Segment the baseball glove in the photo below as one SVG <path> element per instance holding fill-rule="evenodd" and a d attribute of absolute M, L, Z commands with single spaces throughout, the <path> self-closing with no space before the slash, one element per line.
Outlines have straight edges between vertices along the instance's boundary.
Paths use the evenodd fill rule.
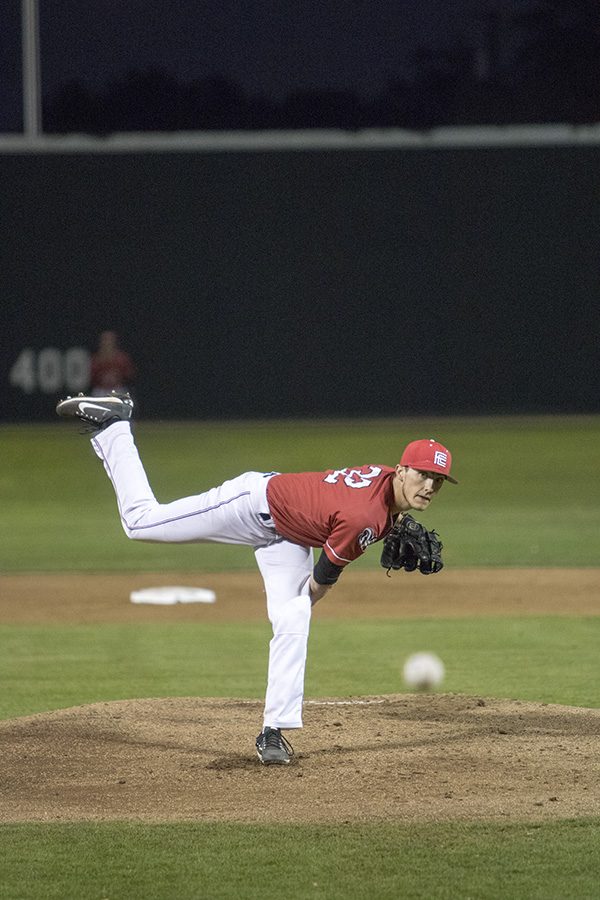
<path fill-rule="evenodd" d="M 398 570 L 404 568 L 408 573 L 418 569 L 423 574 L 438 573 L 443 567 L 441 553 L 443 546 L 436 532 L 427 530 L 410 515 L 406 515 L 395 524 L 383 540 L 383 548 L 380 561 L 382 567 L 386 569 L 389 577 L 390 569 Z"/>

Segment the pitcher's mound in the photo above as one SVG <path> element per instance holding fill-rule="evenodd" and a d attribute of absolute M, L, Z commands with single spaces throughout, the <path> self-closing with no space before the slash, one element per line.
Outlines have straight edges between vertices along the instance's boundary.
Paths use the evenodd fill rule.
<path fill-rule="evenodd" d="M 263 767 L 254 753 L 254 740 L 261 727 L 262 702 L 226 699 L 169 698 L 101 703 L 0 722 L 0 757 L 2 761 L 1 822 L 129 819 L 151 821 L 330 822 L 488 820 L 539 820 L 600 815 L 600 711 L 595 710 L 443 694 L 409 695 L 306 701 L 304 730 L 286 732 L 297 753 L 291 765 Z"/>

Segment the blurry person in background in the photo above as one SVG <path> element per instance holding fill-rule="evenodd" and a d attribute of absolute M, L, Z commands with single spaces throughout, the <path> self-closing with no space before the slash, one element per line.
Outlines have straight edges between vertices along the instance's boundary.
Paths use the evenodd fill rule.
<path fill-rule="evenodd" d="M 135 367 L 129 354 L 120 348 L 119 338 L 115 331 L 102 331 L 99 337 L 98 347 L 91 360 L 90 377 L 91 394 L 95 396 L 102 396 L 112 393 L 110 391 L 125 392 L 130 389 L 136 373 Z"/>

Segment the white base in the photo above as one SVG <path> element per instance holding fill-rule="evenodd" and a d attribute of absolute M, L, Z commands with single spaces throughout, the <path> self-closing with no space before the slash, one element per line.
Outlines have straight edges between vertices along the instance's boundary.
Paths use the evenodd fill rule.
<path fill-rule="evenodd" d="M 166 605 L 174 605 L 178 603 L 213 603 L 217 600 L 215 592 L 209 589 L 177 586 L 165 586 L 143 589 L 131 592 L 130 599 L 132 603 L 141 604 Z"/>

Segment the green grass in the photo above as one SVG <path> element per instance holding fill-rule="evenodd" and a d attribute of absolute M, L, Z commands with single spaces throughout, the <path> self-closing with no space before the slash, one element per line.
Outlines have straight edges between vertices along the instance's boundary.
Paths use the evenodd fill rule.
<path fill-rule="evenodd" d="M 350 898 L 448 900 L 591 900 L 600 897 L 600 819 L 546 824 L 271 826 L 224 824 L 52 823 L 0 826 L 0 900 L 102 900 L 187 900 L 193 898 L 257 898 L 276 893 L 292 900 Z M 442 534 L 447 565 L 600 566 L 600 481 L 592 470 L 600 443 L 600 416 L 331 422 L 213 423 L 138 423 L 137 440 L 157 497 L 164 501 L 203 490 L 246 469 L 296 471 L 378 462 L 394 464 L 404 444 L 416 436 L 436 436 L 453 450 L 459 487 L 446 486 L 422 521 Z M 451 620 L 320 621 L 316 613 L 311 634 L 306 688 L 308 697 L 398 693 L 403 658 L 417 648 L 438 652 L 448 667 L 444 691 L 599 707 L 598 653 L 600 618 L 546 617 Z M 217 625 L 0 626 L 0 718 L 104 700 L 172 695 L 262 697 L 269 626 L 265 623 Z M 83 570 L 230 570 L 254 565 L 250 549 L 220 546 L 144 545 L 127 541 L 120 528 L 112 489 L 85 439 L 65 423 L 50 426 L 0 426 L 1 473 L 0 562 L 1 572 Z M 378 566 L 378 547 L 354 566 Z"/>
<path fill-rule="evenodd" d="M 600 707 L 597 649 L 600 643 L 600 618 L 550 617 L 509 619 L 360 621 L 319 621 L 316 612 L 311 634 L 306 686 L 307 697 L 344 696 L 401 692 L 401 666 L 407 654 L 423 648 L 438 653 L 446 664 L 447 674 L 443 689 L 450 692 Z M 100 701 L 141 697 L 208 696 L 259 698 L 263 697 L 269 632 L 267 623 L 227 624 L 185 624 L 167 625 L 118 625 L 54 627 L 0 626 L 0 718 Z"/>
<path fill-rule="evenodd" d="M 77 900 L 84 898 L 119 900 L 225 900 L 257 898 L 275 894 L 291 900 L 344 900 L 371 897 L 380 900 L 560 900 L 597 898 L 600 875 L 600 824 L 596 821 L 558 822 L 541 827 L 535 825 L 335 826 L 245 827 L 229 824 L 203 825 L 157 825 L 109 824 L 4 826 L 0 830 L 0 898 L 11 900 Z"/>
<path fill-rule="evenodd" d="M 561 417 L 388 420 L 334 422 L 137 423 L 137 441 L 157 497 L 162 501 L 197 493 L 248 469 L 291 471 L 332 468 L 366 462 L 395 464 L 404 444 L 415 436 L 435 435 L 453 450 L 459 486 L 447 485 L 422 520 L 443 535 L 447 565 L 600 566 L 600 480 L 592 474 L 600 439 L 600 416 Z M 111 487 L 85 437 L 63 421 L 51 426 L 0 426 L 0 441 L 3 463 L 0 485 L 3 509 L 0 525 L 0 571 L 108 570 L 226 570 L 254 565 L 250 549 L 217 545 L 145 545 L 128 541 L 122 532 Z M 373 548 L 354 566 L 377 566 L 379 548 Z"/>

